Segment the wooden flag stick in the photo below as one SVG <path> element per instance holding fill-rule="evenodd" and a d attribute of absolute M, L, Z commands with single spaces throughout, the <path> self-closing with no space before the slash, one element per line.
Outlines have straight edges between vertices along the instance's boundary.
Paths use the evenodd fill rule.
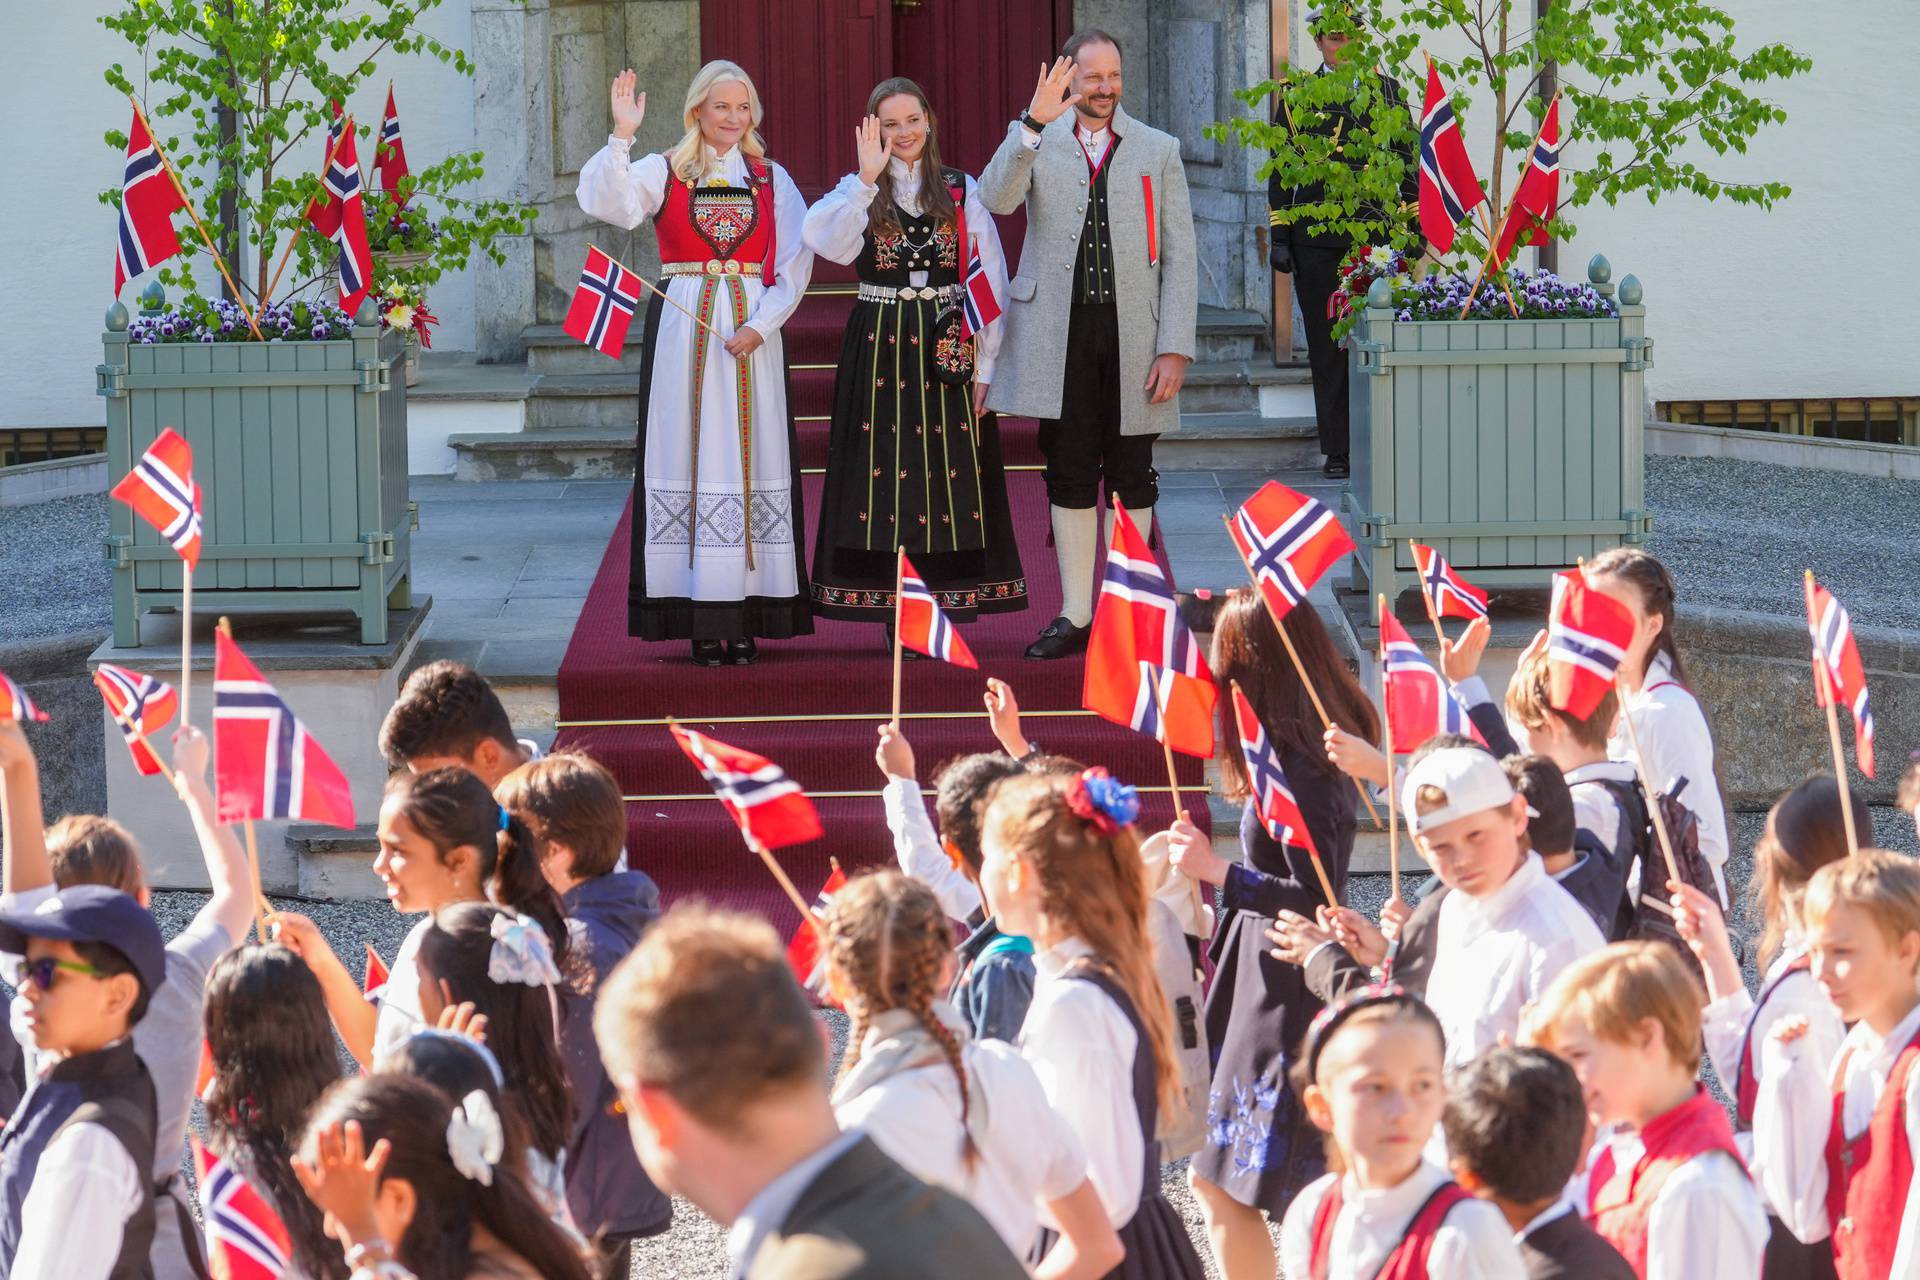
<path fill-rule="evenodd" d="M 674 299 L 664 290 L 639 273 L 627 268 L 609 255 L 605 255 L 615 264 L 633 276 L 639 283 L 662 299 L 667 305 L 672 306 L 715 337 L 725 341 L 727 335 L 722 335 L 714 325 L 702 319 L 694 312 Z M 590 245 L 590 249 L 598 247 Z"/>
<path fill-rule="evenodd" d="M 1487 232 L 1489 247 L 1492 245 L 1494 232 L 1486 202 L 1484 200 L 1476 208 L 1481 217 L 1481 221 Z M 1514 318 L 1519 318 L 1519 308 L 1511 290 L 1510 284 L 1504 275 L 1499 277 L 1501 287 L 1507 298 Z"/>
<path fill-rule="evenodd" d="M 1827 726 L 1848 849 L 1850 854 L 1858 852 L 1860 847 L 1851 804 L 1847 771 L 1837 710 L 1837 700 L 1831 678 L 1831 672 L 1818 629 L 1813 628 L 1814 670 L 1818 700 L 1823 704 Z M 1813 574 L 1809 568 L 1804 574 L 1804 589 L 1809 621 L 1814 621 Z"/>
<path fill-rule="evenodd" d="M 303 210 L 301 216 L 295 226 L 292 237 L 282 255 L 266 293 L 260 300 L 263 307 L 268 303 L 276 290 L 293 251 L 309 223 Z M 350 116 L 345 119 L 340 137 L 330 139 L 321 174 L 323 186 L 339 148 L 354 125 Z"/>
<path fill-rule="evenodd" d="M 1223 512 L 1222 519 L 1228 530 L 1230 539 L 1248 572 L 1255 592 L 1265 605 L 1283 644 L 1324 728 L 1334 728 L 1333 723 L 1278 613 L 1260 586 L 1258 576 L 1236 538 L 1232 538 L 1232 516 Z M 1382 825 L 1381 819 L 1359 778 L 1351 778 L 1353 784 L 1377 829 Z"/>
<path fill-rule="evenodd" d="M 109 703 L 109 711 L 124 732 L 131 735 L 137 743 L 146 749 L 159 767 L 162 775 L 170 786 L 175 784 L 175 776 L 141 728 L 127 719 L 122 712 L 113 709 Z"/>
<path fill-rule="evenodd" d="M 1396 788 L 1393 775 L 1393 762 L 1394 756 L 1390 714 L 1390 687 L 1388 677 L 1385 633 L 1382 625 L 1378 657 L 1381 674 L 1381 697 L 1383 744 L 1387 770 L 1387 791 L 1390 876 L 1390 900 L 1400 898 L 1400 874 L 1398 857 Z M 1387 608 L 1387 597 L 1382 593 L 1377 596 L 1381 620 L 1385 619 Z M 1436 617 L 1434 625 L 1438 631 L 1438 621 Z"/>
<path fill-rule="evenodd" d="M 1425 579 L 1421 576 L 1418 588 L 1427 613 L 1434 630 L 1442 661 L 1444 661 L 1447 642 L 1441 622 L 1425 583 Z M 1410 548 L 1416 547 L 1417 543 L 1414 539 L 1408 538 Z M 1416 551 L 1414 554 L 1417 577 L 1419 561 Z M 1383 602 L 1380 615 L 1385 616 L 1385 606 Z M 1384 663 L 1384 638 L 1382 644 L 1382 660 Z"/>
<path fill-rule="evenodd" d="M 248 321 L 249 327 L 257 340 L 264 341 L 252 311 L 248 306 L 242 292 L 234 281 L 222 256 L 214 245 L 180 179 L 164 152 L 149 119 L 137 100 L 129 93 L 129 99 L 135 111 L 145 126 L 156 153 L 177 191 L 203 241 L 212 255 L 222 276 Z"/>
<path fill-rule="evenodd" d="M 182 558 L 182 591 L 180 608 L 181 644 L 181 671 L 179 701 L 180 724 L 184 726 L 190 723 L 191 652 L 192 644 L 192 597 L 193 567 Z"/>
<path fill-rule="evenodd" d="M 253 890 L 257 932 L 260 942 L 264 944 L 270 940 L 266 918 L 265 899 L 261 883 L 260 865 L 253 822 L 249 819 L 243 823 L 246 849 Z"/>
<path fill-rule="evenodd" d="M 1156 679 L 1152 684 L 1159 727 L 1159 736 L 1163 750 L 1173 808 L 1176 820 L 1186 817 L 1177 777 L 1176 764 L 1166 728 L 1166 706 L 1159 683 Z M 1187 877 L 1194 908 L 1197 927 L 1204 930 L 1206 925 L 1204 902 L 1198 882 L 1191 877 Z"/>
<path fill-rule="evenodd" d="M 750 848 L 758 854 L 801 915 L 803 922 L 814 922 L 814 916 L 785 871 L 768 848 L 750 835 L 745 835 L 746 841 Z"/>
<path fill-rule="evenodd" d="M 1623 679 L 1616 671 L 1615 686 L 1621 704 L 1620 721 L 1625 728 L 1636 768 L 1639 773 L 1648 798 L 1648 809 L 1665 858 L 1670 878 L 1677 882 L 1681 879 L 1671 840 L 1659 802 L 1658 792 L 1661 786 L 1650 776 L 1633 721 L 1627 709 L 1629 692 Z"/>
<path fill-rule="evenodd" d="M 904 584 L 905 555 L 902 547 L 896 549 L 896 577 L 895 610 L 892 663 L 892 707 L 891 722 L 893 730 L 898 733 L 901 722 L 903 647 L 902 631 L 903 613 L 902 597 Z"/>

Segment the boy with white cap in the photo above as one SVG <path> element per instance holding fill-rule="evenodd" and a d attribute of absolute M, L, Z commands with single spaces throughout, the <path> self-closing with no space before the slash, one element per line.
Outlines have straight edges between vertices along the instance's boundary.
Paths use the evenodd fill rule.
<path fill-rule="evenodd" d="M 1517 1040 L 1523 1007 L 1540 996 L 1561 970 L 1605 942 L 1587 911 L 1546 873 L 1541 859 L 1525 842 L 1529 808 L 1500 764 L 1486 748 L 1454 734 L 1430 740 L 1411 757 L 1402 786 L 1405 810 L 1416 846 L 1443 884 L 1425 897 L 1404 926 L 1393 965 L 1392 980 L 1424 994 L 1446 1032 L 1446 1065 L 1451 1070 L 1472 1060 L 1504 1035 Z M 1279 958 L 1304 964 L 1310 989 L 1328 1001 L 1372 979 L 1367 969 L 1385 959 L 1386 938 L 1352 911 L 1341 911 L 1338 918 L 1344 947 L 1324 925 L 1284 913 L 1273 933 Z"/>

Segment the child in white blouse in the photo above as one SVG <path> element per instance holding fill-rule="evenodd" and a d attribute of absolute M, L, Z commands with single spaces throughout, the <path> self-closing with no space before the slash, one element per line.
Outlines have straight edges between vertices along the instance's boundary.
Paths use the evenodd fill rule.
<path fill-rule="evenodd" d="M 1048 1102 L 1036 1074 L 1011 1045 L 995 1040 L 971 1040 L 953 1008 L 935 997 L 953 960 L 948 922 L 932 890 L 892 869 L 857 876 L 835 895 L 824 922 L 829 988 L 853 1020 L 833 1099 L 836 1116 L 845 1129 L 860 1129 L 911 1172 L 974 1203 L 1016 1256 L 1028 1256 L 1038 1241 L 1042 1206 L 1060 1235 L 1034 1273 L 1052 1280 L 1093 1280 L 1121 1261 L 1121 1244 L 1086 1173 L 1086 1156 L 1072 1130 Z"/>
<path fill-rule="evenodd" d="M 1724 1110 L 1697 1080 L 1702 1053 L 1700 985 L 1682 956 L 1663 942 L 1627 942 L 1613 945 L 1568 967 L 1547 991 L 1530 1022 L 1536 1042 L 1567 1060 L 1579 1078 L 1593 1124 L 1617 1130 L 1588 1166 L 1588 1216 L 1595 1229 L 1631 1264 L 1640 1280 L 1755 1280 L 1760 1274 L 1769 1229 L 1763 1204 L 1749 1179 Z"/>
<path fill-rule="evenodd" d="M 1421 999 L 1394 986 L 1362 988 L 1323 1010 L 1309 1029 L 1296 1072 L 1296 1087 L 1314 1124 L 1326 1134 L 1330 1172 L 1308 1185 L 1287 1210 L 1281 1229 L 1280 1255 L 1284 1274 L 1318 1280 L 1356 1280 L 1400 1272 L 1396 1268 L 1422 1260 L 1429 1280 L 1520 1280 L 1524 1272 L 1511 1228 L 1494 1204 L 1475 1199 L 1421 1153 L 1441 1118 L 1446 1096 L 1443 1080 L 1444 1034 L 1437 1018 Z"/>
<path fill-rule="evenodd" d="M 1848 857 L 1840 789 L 1829 775 L 1808 778 L 1775 803 L 1754 849 L 1755 897 L 1765 926 L 1759 949 L 1764 971 L 1757 996 L 1748 993 L 1718 905 L 1697 888 L 1672 886 L 1675 925 L 1702 965 L 1708 988 L 1703 1027 L 1707 1051 L 1719 1078 L 1736 1103 L 1736 1141 L 1770 1213 L 1767 1277 L 1832 1276 L 1832 1261 L 1824 1210 L 1808 1186 L 1820 1168 L 1832 1110 L 1825 1074 L 1846 1033 L 1839 1015 L 1814 978 L 1802 913 L 1807 880 L 1821 867 Z M 1796 1019 L 1805 1025 L 1806 1044 L 1792 1051 L 1774 1040 L 1773 1029 Z M 1844 796 L 1864 837 L 1872 836 L 1871 811 L 1849 787 Z"/>

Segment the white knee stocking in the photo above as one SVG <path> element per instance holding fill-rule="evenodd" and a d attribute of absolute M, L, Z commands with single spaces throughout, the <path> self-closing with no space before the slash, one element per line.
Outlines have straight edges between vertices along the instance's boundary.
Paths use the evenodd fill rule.
<path fill-rule="evenodd" d="M 1076 627 L 1088 626 L 1092 616 L 1093 581 L 1099 520 L 1095 510 L 1052 506 L 1049 510 L 1062 586 L 1062 615 Z"/>

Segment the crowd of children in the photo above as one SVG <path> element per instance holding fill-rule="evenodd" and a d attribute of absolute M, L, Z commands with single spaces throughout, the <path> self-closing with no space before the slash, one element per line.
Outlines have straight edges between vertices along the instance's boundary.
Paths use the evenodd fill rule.
<path fill-rule="evenodd" d="M 1254 594 L 1231 593 L 1213 614 L 1211 671 L 1257 711 L 1300 804 L 1301 839 L 1271 836 L 1225 698 L 1219 734 L 1227 795 L 1246 804 L 1235 862 L 1187 815 L 1147 833 L 1131 786 L 1025 739 L 1013 690 L 989 680 L 984 702 L 1001 751 L 962 756 L 937 771 L 930 816 L 912 746 L 897 725 L 882 725 L 875 755 L 898 866 L 855 873 L 814 921 L 822 964 L 811 994 L 766 922 L 687 901 L 663 908 L 612 775 L 583 753 L 540 757 L 477 673 L 443 661 L 413 673 L 379 735 L 393 769 L 379 814 L 375 870 L 396 913 L 418 916 L 375 1000 L 307 916 L 278 910 L 250 946 L 258 902 L 244 852 L 214 811 L 202 734 L 177 734 L 173 770 L 214 890 L 196 918 L 163 942 L 133 838 L 103 817 L 42 818 L 35 759 L 19 724 L 0 721 L 0 952 L 16 995 L 0 1055 L 0 1278 L 79 1280 L 220 1275 L 237 1232 L 280 1259 L 259 1272 L 312 1280 L 627 1276 L 635 1242 L 670 1228 L 674 1193 L 722 1225 L 734 1277 L 1193 1278 L 1206 1273 L 1194 1236 L 1164 1194 L 1163 1166 L 1185 1155 L 1216 1270 L 1229 1280 L 1498 1279 L 1780 1280 L 1920 1276 L 1920 865 L 1869 846 L 1873 816 L 1844 782 L 1816 775 L 1779 798 L 1754 849 L 1752 885 L 1727 885 L 1728 828 L 1707 717 L 1686 684 L 1669 574 L 1643 551 L 1598 556 L 1585 572 L 1635 620 L 1620 687 L 1583 718 L 1553 708 L 1545 644 L 1535 642 L 1497 704 L 1477 672 L 1490 630 L 1476 621 L 1439 659 L 1476 732 L 1432 737 L 1399 764 L 1380 750 L 1381 717 L 1310 608 L 1274 620 Z M 1371 920 L 1344 900 L 1357 827 L 1350 776 L 1391 793 L 1429 878 Z M 181 1173 L 190 1135 L 225 1189 L 205 1224 Z M 1760 928 L 1756 989 L 1728 929 L 1732 887 Z M 846 1010 L 847 1044 L 833 1076 L 815 1001 Z M 1691 874 L 1669 874 L 1661 817 L 1687 830 Z M 1897 796 L 1920 824 L 1920 762 Z"/>

